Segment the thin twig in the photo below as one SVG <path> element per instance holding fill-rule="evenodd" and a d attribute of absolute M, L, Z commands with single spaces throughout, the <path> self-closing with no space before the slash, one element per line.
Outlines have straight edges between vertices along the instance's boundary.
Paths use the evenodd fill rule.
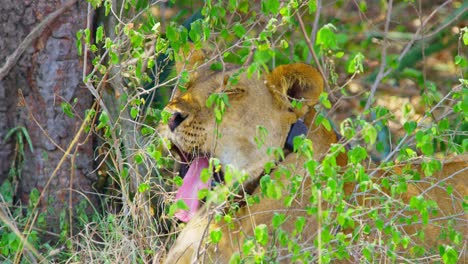
<path fill-rule="evenodd" d="M 312 31 L 310 36 L 310 40 L 313 45 L 315 44 L 317 31 L 318 31 L 318 25 L 321 11 L 322 7 L 322 2 L 323 1 L 319 0 L 316 3 L 316 9 L 313 26 Z M 318 60 L 316 55 L 313 49 L 311 50 L 309 50 L 308 59 L 307 57 L 307 62 L 310 63 L 313 56 L 316 64 L 318 65 Z"/>
<path fill-rule="evenodd" d="M 22 91 L 20 88 L 18 91 L 18 99 L 22 102 L 24 102 L 24 108 L 25 106 L 27 112 L 32 120 L 38 127 L 46 138 L 57 148 L 62 152 L 65 153 L 65 151 L 49 134 L 44 128 L 42 124 L 36 119 L 33 112 L 27 104 Z"/>
<path fill-rule="evenodd" d="M 78 142 L 86 126 L 89 124 L 90 120 L 87 116 L 83 121 L 79 129 L 74 137 L 70 143 L 64 154 L 60 160 L 51 174 L 44 187 L 37 201 L 34 205 L 31 211 L 34 214 L 38 208 L 39 204 L 44 198 L 46 192 L 50 185 L 50 184 L 57 174 L 67 158 L 68 158 L 72 150 Z M 25 229 L 29 227 L 32 228 L 36 220 L 36 218 L 33 219 L 29 218 L 25 226 Z M 91 108 L 95 108 L 96 104 L 95 102 Z M 27 240 L 29 236 L 29 231 L 26 238 Z"/>
<path fill-rule="evenodd" d="M 52 13 L 51 13 L 36 26 L 26 37 L 20 44 L 16 50 L 11 55 L 7 57 L 5 64 L 0 69 L 0 80 L 3 80 L 7 75 L 11 69 L 13 67 L 24 52 L 31 44 L 36 38 L 38 38 L 44 29 L 67 9 L 77 2 L 77 0 L 71 0 L 66 3 L 61 7 Z"/>
<path fill-rule="evenodd" d="M 413 36 L 412 40 L 409 42 L 407 44 L 402 52 L 398 58 L 398 62 L 399 62 L 405 57 L 407 52 L 409 52 L 410 48 L 413 46 L 414 42 L 418 40 L 422 30 L 432 17 L 442 8 L 449 3 L 453 2 L 451 1 L 453 0 L 448 0 L 442 4 L 435 9 L 424 21 Z M 390 69 L 388 72 L 389 75 L 390 71 Z"/>
<path fill-rule="evenodd" d="M 452 17 L 445 23 L 434 30 L 430 33 L 423 35 L 425 36 L 420 36 L 415 38 L 415 41 L 418 41 L 424 39 L 428 39 L 433 37 L 443 30 L 449 26 L 455 21 L 457 20 L 468 11 L 468 8 L 464 8 L 463 11 L 459 12 L 459 13 Z"/>
<path fill-rule="evenodd" d="M 398 64 L 404 58 L 409 51 L 410 49 L 416 41 L 421 39 L 420 35 L 421 35 L 422 30 L 438 11 L 448 4 L 452 2 L 452 0 L 448 0 L 439 6 L 428 16 L 426 18 L 422 24 L 413 36 L 411 40 L 407 43 L 405 47 L 399 56 L 397 60 Z M 379 81 L 379 82 L 393 71 L 393 69 L 389 69 L 383 73 Z M 368 105 L 370 100 L 372 99 L 370 95 L 365 109 L 368 109 Z M 377 81 L 380 74 L 379 73 L 373 86 L 374 88 L 375 83 L 379 83 Z M 385 36 L 384 36 L 386 39 L 386 33 L 384 32 Z M 372 97 L 374 96 L 371 93 Z"/>
<path fill-rule="evenodd" d="M 384 36 L 382 48 L 381 63 L 378 74 L 371 88 L 370 94 L 367 101 L 364 111 L 368 110 L 373 101 L 374 95 L 378 86 L 378 85 L 385 76 L 385 70 L 387 65 L 386 60 L 387 55 L 388 39 L 387 40 L 388 34 L 389 26 L 392 14 L 393 0 L 389 0 L 388 4 L 387 11 L 386 19 L 384 29 Z"/>
<path fill-rule="evenodd" d="M 298 11 L 296 14 L 296 16 L 298 21 L 300 25 L 301 30 L 308 46 L 309 50 L 313 57 L 316 64 L 316 66 L 321 74 L 323 79 L 325 80 L 324 83 L 326 86 L 327 88 L 328 86 L 328 82 L 326 81 L 327 79 L 325 75 L 325 73 L 320 63 L 313 47 L 314 45 L 309 38 L 307 32 L 305 28 L 304 23 Z"/>

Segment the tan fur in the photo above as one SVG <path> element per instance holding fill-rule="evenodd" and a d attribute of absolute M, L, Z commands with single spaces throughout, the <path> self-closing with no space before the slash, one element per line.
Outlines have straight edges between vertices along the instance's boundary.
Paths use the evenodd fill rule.
<path fill-rule="evenodd" d="M 166 108 L 167 112 L 180 112 L 187 118 L 172 132 L 163 127 L 164 134 L 181 149 L 188 153 L 208 153 L 217 158 L 225 165 L 230 164 L 248 173 L 252 182 L 262 174 L 264 164 L 270 159 L 265 153 L 268 147 L 282 147 L 292 124 L 305 114 L 305 122 L 309 127 L 308 138 L 312 140 L 316 159 L 321 160 L 330 147 L 337 139 L 334 133 L 312 125 L 315 114 L 314 107 L 323 88 L 323 81 L 317 70 L 305 64 L 292 64 L 277 67 L 266 79 L 248 78 L 243 74 L 237 84 L 229 89 L 235 88 L 239 91 L 229 96 L 231 106 L 227 108 L 222 122 L 217 127 L 212 109 L 206 107 L 205 103 L 209 95 L 224 90 L 225 77 L 230 75 L 235 71 L 213 72 L 205 68 L 196 73 L 197 77 L 185 93 L 177 92 Z M 290 207 L 285 207 L 282 199 L 278 200 L 262 198 L 258 204 L 242 207 L 235 213 L 232 225 L 210 222 L 212 214 L 211 209 L 206 207 L 201 208 L 193 219 L 182 230 L 166 258 L 166 263 L 227 263 L 232 255 L 242 251 L 240 247 L 245 238 L 253 235 L 254 227 L 260 224 L 267 224 L 271 233 L 271 221 L 275 212 L 285 213 L 289 219 L 280 227 L 290 234 L 294 228 L 295 219 L 299 216 L 305 217 L 307 222 L 299 242 L 310 251 L 315 253 L 313 241 L 317 234 L 318 226 L 317 217 L 306 214 L 304 208 L 309 202 L 310 178 L 305 176 L 302 189 Z M 430 183 L 423 183 L 409 186 L 408 191 L 401 199 L 407 203 L 411 197 L 423 193 L 425 197 L 437 201 L 440 211 L 436 218 L 458 214 L 456 228 L 466 236 L 468 219 L 461 206 L 461 202 L 467 194 L 466 171 L 449 176 L 467 167 L 467 159 L 462 157 L 459 161 L 444 164 L 444 172 L 436 175 Z M 421 243 L 426 247 L 433 247 L 446 241 L 438 239 L 440 229 L 437 225 L 444 225 L 444 221 L 439 221 L 435 224 L 403 226 L 401 231 L 411 235 L 423 228 L 426 232 L 426 241 Z M 305 159 L 292 152 L 277 167 L 294 164 L 296 169 L 293 173 L 306 176 L 306 171 L 303 167 Z M 254 141 L 258 125 L 263 126 L 268 132 L 264 146 L 259 149 Z M 209 230 L 221 229 L 223 234 L 221 241 L 216 245 L 206 244 Z M 279 262 L 290 263 L 287 249 L 276 244 Z M 451 184 L 454 188 L 453 196 L 448 196 L 444 188 L 431 185 L 440 181 Z M 364 197 L 356 197 L 361 206 L 378 206 L 378 202 L 368 200 Z M 291 109 L 290 96 L 305 103 L 302 109 Z M 350 183 L 345 186 L 345 190 L 349 196 L 354 193 L 355 184 Z M 373 182 L 378 182 L 392 172 L 379 172 Z M 345 155 L 339 155 L 338 160 L 339 165 L 345 166 L 347 162 Z M 380 234 L 370 234 L 369 240 L 374 241 L 380 238 Z M 349 262 L 359 262 L 360 254 L 356 253 Z M 284 176 L 281 180 L 286 187 L 291 183 Z M 261 195 L 260 188 L 255 188 L 253 195 Z M 395 167 L 393 172 L 401 174 L 401 168 Z M 327 203 L 322 203 L 323 210 L 327 209 Z M 215 127 L 221 135 L 217 138 Z M 464 264 L 465 255 L 460 258 Z M 432 188 L 429 192 L 424 193 L 428 188 Z"/>

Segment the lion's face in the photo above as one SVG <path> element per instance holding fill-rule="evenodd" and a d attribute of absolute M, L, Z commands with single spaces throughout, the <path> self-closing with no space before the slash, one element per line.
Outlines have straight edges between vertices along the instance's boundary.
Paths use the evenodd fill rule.
<path fill-rule="evenodd" d="M 241 74 L 237 82 L 232 84 L 226 80 L 239 70 L 235 69 L 222 72 L 201 69 L 196 73 L 184 92 L 177 90 L 165 109 L 172 115 L 167 125 L 164 129 L 166 137 L 170 140 L 181 155 L 183 160 L 191 164 L 178 195 L 188 203 L 191 209 L 196 210 L 198 203 L 193 201 L 196 196 L 193 189 L 207 188 L 210 184 L 200 182 L 200 170 L 208 166 L 208 157 L 217 158 L 224 165 L 230 165 L 249 174 L 249 179 L 255 179 L 261 172 L 265 163 L 270 159 L 266 153 L 266 149 L 272 147 L 283 147 L 291 125 L 314 104 L 322 89 L 322 82 L 319 74 L 313 67 L 303 64 L 293 64 L 277 67 L 266 79 L 260 79 L 255 77 L 247 78 L 246 74 Z M 214 106 L 207 106 L 207 101 L 210 95 L 225 93 L 229 101 L 220 124 L 216 123 Z M 303 105 L 301 109 L 292 109 L 291 100 L 303 100 Z M 188 220 L 190 216 L 178 217 Z"/>

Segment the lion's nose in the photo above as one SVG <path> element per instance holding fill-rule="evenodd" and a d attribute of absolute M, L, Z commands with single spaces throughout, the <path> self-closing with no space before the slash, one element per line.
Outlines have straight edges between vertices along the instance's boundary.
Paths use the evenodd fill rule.
<path fill-rule="evenodd" d="M 173 132 L 187 117 L 188 116 L 184 116 L 179 112 L 175 112 L 170 118 L 168 122 L 168 125 L 171 131 Z"/>

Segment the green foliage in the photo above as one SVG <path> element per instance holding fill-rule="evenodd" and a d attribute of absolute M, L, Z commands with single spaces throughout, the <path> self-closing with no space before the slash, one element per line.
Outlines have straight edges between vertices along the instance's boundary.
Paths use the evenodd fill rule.
<path fill-rule="evenodd" d="M 326 51 L 330 49 L 333 50 L 337 48 L 337 37 L 335 33 L 336 30 L 337 32 L 337 28 L 332 24 L 327 24 L 320 28 L 317 34 L 317 38 L 316 42 L 318 46 L 319 45 L 322 52 Z"/>

